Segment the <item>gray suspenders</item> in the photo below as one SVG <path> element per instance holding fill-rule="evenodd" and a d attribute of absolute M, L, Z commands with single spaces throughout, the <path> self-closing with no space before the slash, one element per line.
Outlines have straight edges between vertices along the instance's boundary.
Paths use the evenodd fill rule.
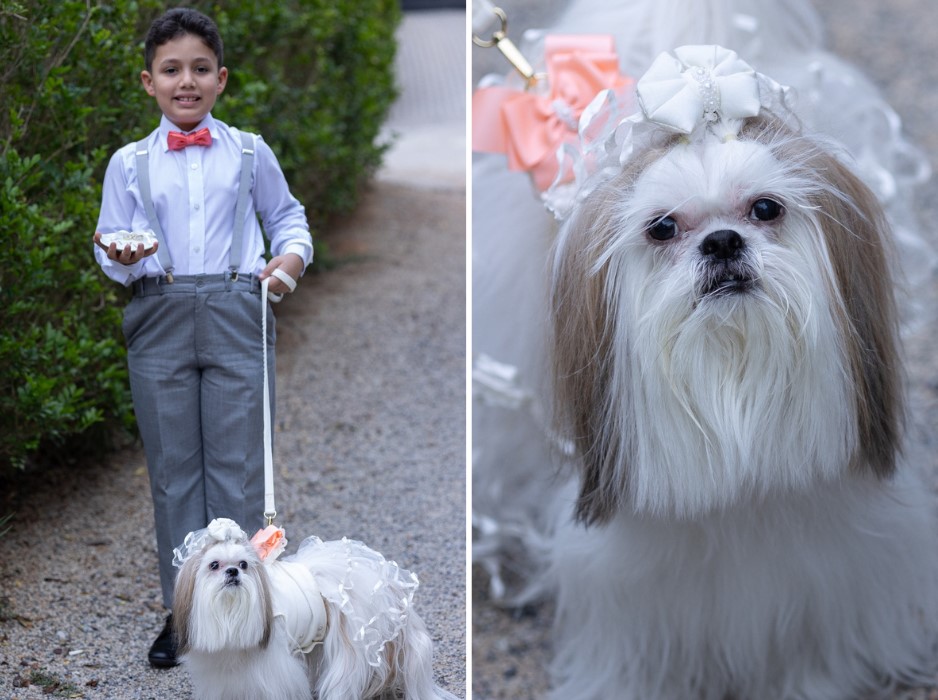
<path fill-rule="evenodd" d="M 248 201 L 251 195 L 251 185 L 254 156 L 254 135 L 241 131 L 240 133 L 242 145 L 242 154 L 239 187 L 229 259 L 229 271 L 232 281 L 237 279 L 242 257 L 243 239 Z M 173 265 L 153 203 L 150 184 L 147 141 L 137 142 L 136 163 L 139 188 L 148 220 L 158 242 L 157 257 L 164 270 L 167 283 L 173 284 Z"/>
<path fill-rule="evenodd" d="M 242 255 L 242 241 L 245 224 L 245 218 L 248 201 L 251 195 L 251 184 L 254 154 L 254 139 L 253 135 L 243 132 L 240 132 L 242 145 L 241 169 L 238 198 L 235 213 L 234 226 L 229 261 L 229 269 L 232 279 L 237 279 Z"/>
<path fill-rule="evenodd" d="M 166 282 L 173 283 L 173 265 L 167 248 L 164 243 L 165 239 L 153 204 L 150 185 L 148 153 L 146 141 L 137 142 L 136 158 L 136 164 L 138 183 L 148 221 L 156 236 L 158 244 L 157 257 L 166 274 Z"/>

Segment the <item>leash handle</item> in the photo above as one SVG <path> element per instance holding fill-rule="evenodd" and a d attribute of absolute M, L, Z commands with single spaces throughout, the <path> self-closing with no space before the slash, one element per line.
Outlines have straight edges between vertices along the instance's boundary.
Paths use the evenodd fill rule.
<path fill-rule="evenodd" d="M 261 321 L 261 331 L 263 354 L 263 424 L 265 489 L 264 508 L 264 515 L 267 525 L 272 525 L 277 513 L 275 506 L 273 469 L 271 416 L 269 386 L 267 350 L 267 327 L 268 289 L 270 278 L 268 277 L 261 281 L 261 304 L 262 308 Z"/>

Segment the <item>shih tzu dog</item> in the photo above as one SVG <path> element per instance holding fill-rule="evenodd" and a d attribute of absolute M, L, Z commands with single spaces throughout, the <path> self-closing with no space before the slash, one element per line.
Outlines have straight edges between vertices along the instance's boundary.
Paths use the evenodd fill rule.
<path fill-rule="evenodd" d="M 417 584 L 416 576 L 360 543 L 348 540 L 324 542 L 314 537 L 304 541 L 295 555 L 277 560 L 286 543 L 281 529 L 270 526 L 250 540 L 234 521 L 217 518 L 204 530 L 190 533 L 176 557 L 181 567 L 176 584 L 173 616 L 180 654 L 190 673 L 198 700 L 308 700 L 314 696 L 321 700 L 360 700 L 401 694 L 411 700 L 449 700 L 455 697 L 434 685 L 431 665 L 432 641 L 419 615 L 410 607 Z"/>
<path fill-rule="evenodd" d="M 553 256 L 551 300 L 557 404 L 573 434 L 581 470 L 575 512 L 579 525 L 560 530 L 553 561 L 559 613 L 555 668 L 558 698 L 847 699 L 926 672 L 934 665 L 936 621 L 935 526 L 924 489 L 897 466 L 903 427 L 903 395 L 889 230 L 877 200 L 829 143 L 807 137 L 764 104 L 774 87 L 719 47 L 688 47 L 660 58 L 637 87 L 645 121 L 656 124 L 642 150 L 585 198 L 561 231 Z M 694 119 L 686 130 L 658 121 L 677 91 L 710 83 L 725 104 L 733 90 L 748 89 L 755 102 L 730 116 L 702 90 L 688 97 Z"/>
<path fill-rule="evenodd" d="M 852 700 L 884 694 L 899 683 L 930 678 L 938 659 L 938 572 L 932 499 L 912 471 L 901 467 L 904 407 L 891 234 L 879 202 L 835 143 L 807 134 L 791 110 L 787 91 L 720 46 L 688 46 L 660 56 L 634 89 L 635 113 L 616 122 L 569 207 L 549 258 L 550 342 L 555 414 L 578 472 L 570 513 L 560 514 L 547 549 L 549 587 L 556 600 L 552 698 L 592 700 Z"/>

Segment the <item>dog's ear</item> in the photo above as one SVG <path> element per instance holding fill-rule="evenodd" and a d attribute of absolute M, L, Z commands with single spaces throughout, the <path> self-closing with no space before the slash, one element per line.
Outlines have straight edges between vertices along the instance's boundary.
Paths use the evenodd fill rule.
<path fill-rule="evenodd" d="M 871 469 L 877 476 L 886 477 L 894 472 L 903 429 L 903 395 L 898 334 L 898 321 L 893 278 L 894 254 L 889 226 L 874 194 L 852 171 L 830 154 L 822 153 L 817 155 L 812 169 L 823 174 L 832 189 L 822 189 L 816 194 L 818 210 L 826 213 L 821 222 L 843 308 L 839 314 L 853 381 L 860 450 L 854 465 Z"/>
<path fill-rule="evenodd" d="M 194 593 L 197 569 L 202 559 L 201 554 L 190 556 L 177 574 L 174 590 L 173 615 L 173 624 L 178 652 L 181 656 L 189 650 L 190 629 L 190 621 L 193 611 Z"/>
<path fill-rule="evenodd" d="M 826 146 L 796 135 L 774 118 L 751 120 L 746 128 L 749 136 L 770 145 L 783 161 L 800 165 L 803 177 L 817 181 L 808 205 L 817 212 L 834 277 L 831 284 L 837 316 L 840 323 L 853 386 L 859 445 L 853 463 L 854 468 L 871 469 L 878 477 L 888 477 L 894 472 L 904 426 L 904 403 L 894 276 L 896 261 L 892 234 L 884 212 L 876 196 L 851 169 Z"/>
<path fill-rule="evenodd" d="M 263 606 L 264 622 L 264 628 L 262 637 L 259 644 L 262 649 L 266 649 L 268 647 L 273 630 L 274 618 L 272 606 L 272 589 L 269 575 L 263 562 L 255 558 L 252 564 L 254 568 L 257 578 L 258 593 L 261 599 L 258 603 Z"/>
<path fill-rule="evenodd" d="M 598 192 L 562 230 L 553 254 L 550 308 L 552 319 L 552 356 L 555 402 L 554 411 L 560 432 L 572 438 L 581 470 L 580 488 L 576 510 L 577 520 L 589 524 L 607 522 L 616 512 L 628 489 L 629 458 L 625 436 L 621 435 L 618 413 L 626 408 L 608 395 L 612 368 L 612 316 L 605 293 L 606 267 L 596 268 L 597 259 L 614 231 L 613 216 L 613 191 Z"/>

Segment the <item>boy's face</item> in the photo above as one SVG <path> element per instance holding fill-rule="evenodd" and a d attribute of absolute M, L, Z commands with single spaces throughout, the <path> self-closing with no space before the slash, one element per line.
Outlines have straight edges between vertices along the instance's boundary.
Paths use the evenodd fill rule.
<path fill-rule="evenodd" d="M 152 73 L 146 70 L 141 73 L 141 79 L 148 94 L 154 97 L 164 115 L 183 131 L 192 130 L 212 110 L 217 97 L 225 88 L 228 73 L 226 67 L 219 67 L 214 52 L 196 35 L 186 34 L 157 47 L 152 63 Z"/>

